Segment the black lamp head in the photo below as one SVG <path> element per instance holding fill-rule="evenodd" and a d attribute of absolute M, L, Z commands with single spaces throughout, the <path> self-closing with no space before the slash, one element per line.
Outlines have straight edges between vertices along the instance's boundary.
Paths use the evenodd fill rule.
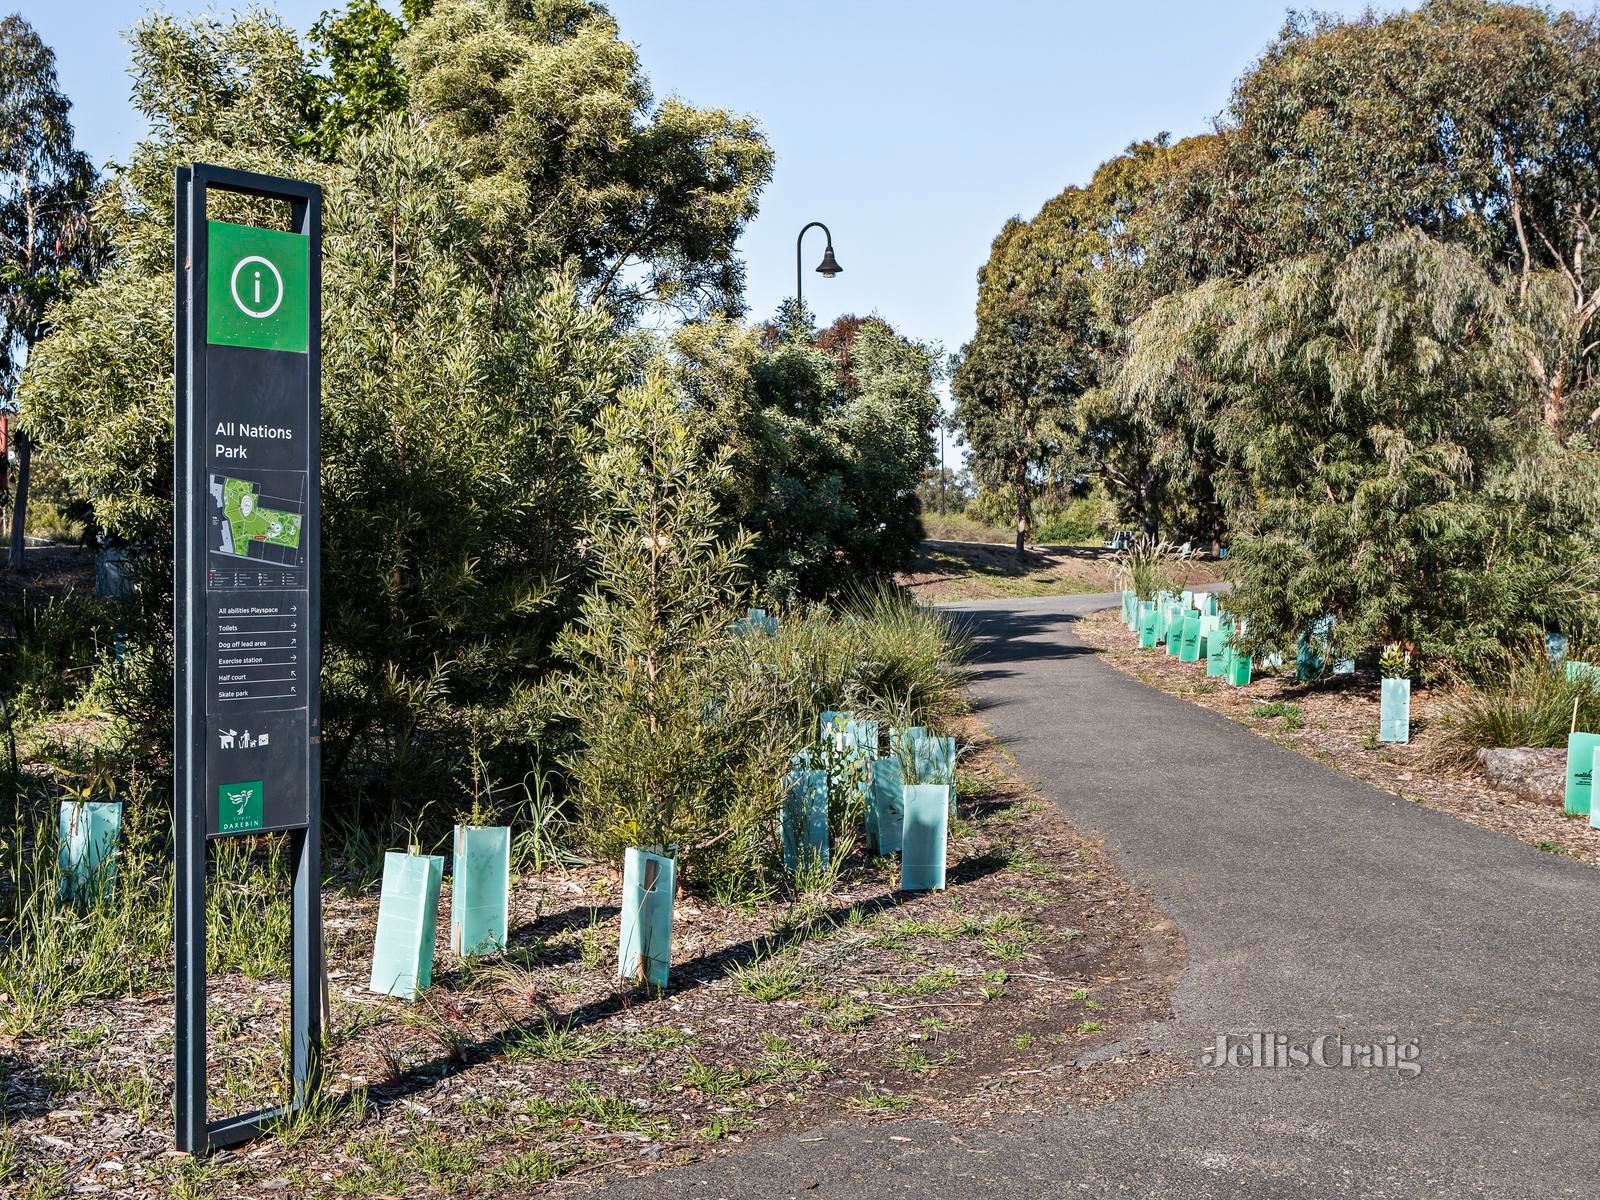
<path fill-rule="evenodd" d="M 843 271 L 835 259 L 833 248 L 831 242 L 826 246 L 822 260 L 815 270 L 826 278 L 832 278 Z"/>

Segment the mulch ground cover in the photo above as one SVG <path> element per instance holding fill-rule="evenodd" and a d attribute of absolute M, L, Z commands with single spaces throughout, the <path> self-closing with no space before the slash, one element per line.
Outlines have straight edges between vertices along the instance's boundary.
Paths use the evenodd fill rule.
<path fill-rule="evenodd" d="M 1003 753 L 975 720 L 962 728 L 961 813 L 951 840 L 948 891 L 898 893 L 892 863 L 852 852 L 828 894 L 724 906 L 690 895 L 677 902 L 671 986 L 657 994 L 615 980 L 619 876 L 603 867 L 544 872 L 515 881 L 511 943 L 505 955 L 464 962 L 449 956 L 442 928 L 434 986 L 413 1003 L 366 991 L 377 899 L 326 896 L 332 1010 L 323 1104 L 273 1137 L 198 1161 L 171 1151 L 172 993 L 128 996 L 71 1009 L 44 1028 L 0 1029 L 0 1192 L 22 1196 L 509 1196 L 731 1152 L 747 1141 L 844 1113 L 875 1122 L 931 1114 L 962 1123 L 1029 1106 L 1102 1102 L 1183 1070 L 1179 1062 L 1118 1047 L 1130 1031 L 1164 1017 L 1186 957 L 1179 935 L 1158 909 L 1117 872 L 1104 850 L 1027 789 Z M 212 1118 L 278 1101 L 287 1000 L 283 981 L 214 975 L 209 1014 Z"/>
<path fill-rule="evenodd" d="M 1443 699 L 1436 690 L 1413 687 L 1409 744 L 1378 743 L 1380 680 L 1368 674 L 1330 677 L 1319 682 L 1297 683 L 1292 672 L 1257 676 L 1249 686 L 1237 688 L 1205 675 L 1205 663 L 1182 663 L 1164 650 L 1138 650 L 1136 635 L 1121 624 L 1116 609 L 1091 614 L 1073 629 L 1111 665 L 1142 681 L 1223 714 L 1259 734 L 1397 796 L 1513 837 L 1541 849 L 1600 867 L 1600 830 L 1590 830 L 1587 818 L 1566 817 L 1559 804 L 1535 800 L 1492 787 L 1479 773 L 1449 767 L 1439 751 L 1434 717 Z"/>

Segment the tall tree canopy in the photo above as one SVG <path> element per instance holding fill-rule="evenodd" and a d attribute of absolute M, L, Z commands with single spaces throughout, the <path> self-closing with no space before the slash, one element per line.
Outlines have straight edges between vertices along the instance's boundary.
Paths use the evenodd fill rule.
<path fill-rule="evenodd" d="M 771 174 L 772 153 L 754 120 L 717 109 L 698 109 L 674 98 L 655 103 L 633 47 L 620 38 L 615 20 L 594 0 L 438 0 L 399 45 L 414 113 L 449 142 L 463 164 L 466 212 L 478 228 L 476 260 L 493 295 L 521 271 L 550 269 L 572 259 L 586 291 L 626 318 L 648 303 L 665 304 L 691 315 L 739 308 L 743 269 L 734 246 Z"/>
<path fill-rule="evenodd" d="M 1016 549 L 1024 549 L 1033 497 L 1046 477 L 1076 467 L 1072 454 L 1079 443 L 1075 404 L 1095 379 L 1097 333 L 1090 288 L 1083 269 L 1098 246 L 1096 232 L 1075 189 L 1057 198 L 1034 222 L 1009 221 L 995 241 L 989 260 L 980 271 L 976 334 L 963 350 L 953 378 L 958 417 L 971 450 L 969 462 L 974 476 L 986 486 L 1008 489 L 1015 499 Z"/>
<path fill-rule="evenodd" d="M 714 414 L 712 442 L 731 448 L 733 469 L 727 478 L 723 507 L 730 520 L 758 536 L 749 556 L 752 569 L 776 599 L 820 599 L 909 566 L 922 535 L 918 483 L 935 456 L 936 379 L 941 368 L 939 350 L 902 337 L 880 318 L 843 317 L 818 335 L 792 302 L 776 325 L 748 328 L 726 321 L 687 324 L 672 340 L 683 386 L 690 401 Z"/>
<path fill-rule="evenodd" d="M 1443 657 L 1470 658 L 1476 644 L 1450 635 L 1446 609 L 1458 584 L 1490 639 L 1595 621 L 1598 604 L 1581 542 L 1600 533 L 1591 455 L 1599 432 L 1600 268 L 1593 250 L 1600 200 L 1600 18 L 1482 0 L 1437 0 L 1392 16 L 1293 18 L 1240 81 L 1213 133 L 1181 143 L 1142 142 L 998 237 L 979 287 L 978 330 L 962 372 L 999 383 L 994 400 L 962 411 L 970 434 L 990 445 L 1034 445 L 1055 461 L 1032 463 L 1023 475 L 1040 479 L 1074 460 L 1077 446 L 1031 442 L 1038 378 L 1079 371 L 1077 341 L 1063 341 L 1059 323 L 1091 297 L 1085 339 L 1096 347 L 1093 385 L 1077 401 L 1077 418 L 1105 485 L 1130 518 L 1170 536 L 1231 542 L 1239 603 L 1260 642 L 1291 645 L 1307 621 L 1332 612 L 1352 643 L 1398 637 Z M 990 337 L 997 279 L 1010 278 L 1017 246 L 1044 239 L 1067 207 L 1095 231 L 1069 269 L 1045 278 L 1034 324 L 1012 323 L 1013 337 Z"/>
<path fill-rule="evenodd" d="M 88 218 L 95 173 L 87 155 L 75 148 L 69 101 L 59 88 L 54 55 L 28 23 L 16 14 L 0 19 L 0 410 L 14 411 L 17 379 L 29 350 L 45 332 L 50 307 L 94 266 L 96 247 Z M 12 563 L 21 565 L 32 441 L 24 427 L 18 435 L 19 470 L 12 519 Z M 9 464 L 0 459 L 0 507 L 10 498 Z"/>
<path fill-rule="evenodd" d="M 129 651 L 111 664 L 130 725 L 159 742 L 170 661 L 170 613 L 173 167 L 196 159 L 315 180 L 324 186 L 323 473 L 325 764 L 340 802 L 418 806 L 432 796 L 457 796 L 475 754 L 503 777 L 520 778 L 543 720 L 532 689 L 588 580 L 578 525 L 593 499 L 585 468 L 599 411 L 617 393 L 636 355 L 618 329 L 648 296 L 629 268 L 642 262 L 653 279 L 717 280 L 737 302 L 730 246 L 766 178 L 769 152 L 747 121 L 677 105 L 662 128 L 632 51 L 597 5 L 450 0 L 407 7 L 403 34 L 360 0 L 322 23 L 315 46 L 263 12 L 232 19 L 150 16 L 133 30 L 134 102 L 151 129 L 111 179 L 96 212 L 112 253 L 101 279 L 57 305 L 22 382 L 27 427 L 61 451 L 56 463 L 108 538 L 141 549 L 148 577 L 125 622 Z M 287 214 L 240 198 L 213 197 L 218 218 L 279 223 Z M 645 234 L 614 222 L 630 195 L 659 220 Z M 402 77 L 350 67 L 365 54 L 369 65 L 389 55 Z M 690 127 L 705 135 L 691 147 L 661 131 Z M 600 286 L 613 267 L 633 293 Z"/>

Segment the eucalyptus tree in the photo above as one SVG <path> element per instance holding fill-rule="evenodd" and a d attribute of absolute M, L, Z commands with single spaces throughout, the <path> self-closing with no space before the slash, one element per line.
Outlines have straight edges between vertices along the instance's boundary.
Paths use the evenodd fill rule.
<path fill-rule="evenodd" d="M 96 246 L 88 216 L 96 175 L 87 155 L 75 147 L 69 100 L 60 89 L 53 52 L 20 15 L 0 18 L 0 412 L 15 410 L 18 377 L 30 349 L 47 330 L 51 305 L 89 275 L 96 261 Z M 26 424 L 17 430 L 18 474 L 11 516 L 11 566 L 22 566 L 33 442 Z M 0 506 L 8 499 L 9 465 L 0 458 Z"/>
<path fill-rule="evenodd" d="M 1091 288 L 1083 270 L 1095 236 L 1074 204 L 1059 203 L 1032 222 L 1013 219 L 1001 230 L 979 275 L 976 332 L 960 353 L 953 378 L 956 415 L 970 449 L 969 464 L 975 479 L 988 487 L 1007 490 L 1013 498 L 1017 552 L 1025 549 L 1033 500 L 1042 482 L 1053 473 L 1076 473 L 1082 447 L 1075 402 L 1095 383 L 1097 332 Z"/>
<path fill-rule="evenodd" d="M 438 0 L 417 20 L 397 51 L 407 74 L 411 110 L 451 146 L 462 165 L 467 213 L 478 229 L 474 258 L 484 284 L 494 297 L 522 273 L 573 264 L 585 294 L 626 320 L 650 305 L 664 305 L 690 316 L 741 308 L 742 264 L 734 250 L 772 170 L 772 153 L 755 120 L 719 109 L 700 109 L 674 97 L 656 101 L 633 49 L 603 5 L 586 0 Z"/>

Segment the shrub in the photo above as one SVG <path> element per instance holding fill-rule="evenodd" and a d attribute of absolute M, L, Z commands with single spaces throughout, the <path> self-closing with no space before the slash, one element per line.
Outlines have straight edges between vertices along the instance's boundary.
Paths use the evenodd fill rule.
<path fill-rule="evenodd" d="M 578 617 L 558 638 L 557 654 L 569 667 L 552 685 L 557 709 L 572 722 L 580 748 L 566 756 L 579 834 L 590 851 L 614 862 L 628 846 L 665 846 L 678 854 L 685 883 L 727 891 L 732 880 L 756 881 L 769 861 L 779 782 L 797 732 L 775 719 L 774 694 L 748 668 L 747 650 L 728 630 L 743 583 L 748 534 L 720 541 L 714 495 L 729 469 L 726 454 L 703 454 L 703 417 L 681 407 L 663 379 L 654 374 L 609 405 L 600 417 L 600 446 L 588 462 L 596 515 L 587 522 L 585 552 L 595 580 Z"/>
<path fill-rule="evenodd" d="M 1117 554 L 1114 559 L 1118 581 L 1122 588 L 1132 590 L 1140 600 L 1153 600 L 1159 593 L 1175 589 L 1179 576 L 1178 565 L 1184 556 L 1168 541 L 1142 534 L 1135 538 L 1130 548 Z"/>
<path fill-rule="evenodd" d="M 818 605 L 786 615 L 776 636 L 753 642 L 751 652 L 758 668 L 781 697 L 790 722 L 809 729 L 823 710 L 847 710 L 892 723 L 941 725 L 964 710 L 965 639 L 944 614 L 917 605 L 897 588 L 882 587 L 855 591 L 839 616 Z"/>
<path fill-rule="evenodd" d="M 1567 680 L 1561 668 L 1552 665 L 1542 645 L 1528 644 L 1497 652 L 1481 675 L 1459 681 L 1447 699 L 1440 720 L 1440 754 L 1449 760 L 1468 765 L 1480 747 L 1564 747 L 1575 713 L 1578 729 L 1600 729 L 1600 690 L 1591 683 Z"/>

